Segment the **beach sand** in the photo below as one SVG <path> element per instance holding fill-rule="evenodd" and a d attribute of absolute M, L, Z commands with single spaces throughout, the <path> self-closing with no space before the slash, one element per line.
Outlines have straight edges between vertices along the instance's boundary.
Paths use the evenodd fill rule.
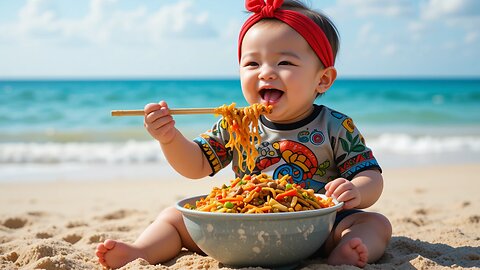
<path fill-rule="evenodd" d="M 212 186 L 227 182 L 220 177 L 191 181 L 174 174 L 162 179 L 124 179 L 116 181 L 97 179 L 86 179 L 79 181 L 0 182 L 0 269 L 103 269 L 96 261 L 94 253 L 96 245 L 107 238 L 133 241 L 156 216 L 165 207 L 184 197 L 208 192 Z M 364 269 L 471 269 L 480 267 L 480 177 L 478 173 L 479 164 L 404 169 L 398 168 L 384 169 L 385 188 L 382 197 L 371 209 L 382 213 L 390 219 L 393 225 L 393 237 L 383 257 L 375 264 L 369 264 Z M 149 265 L 146 261 L 139 259 L 128 264 L 123 269 L 228 269 L 214 259 L 185 251 L 172 260 L 162 265 Z M 325 265 L 321 258 L 303 261 L 298 269 L 357 269 L 353 267 L 340 266 L 334 267 Z"/>

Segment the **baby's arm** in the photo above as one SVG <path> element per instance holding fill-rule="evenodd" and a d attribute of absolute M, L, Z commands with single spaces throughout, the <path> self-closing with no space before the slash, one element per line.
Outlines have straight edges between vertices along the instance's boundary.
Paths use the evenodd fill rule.
<path fill-rule="evenodd" d="M 172 167 L 179 173 L 188 178 L 196 179 L 208 176 L 212 171 L 209 164 L 198 145 L 184 137 L 182 133 L 179 130 L 175 128 L 175 122 L 169 112 L 166 102 L 162 101 L 157 104 L 152 103 L 146 105 L 144 109 L 145 113 L 145 118 L 144 123 L 145 127 L 152 137 L 159 141 L 160 145 L 165 156 Z"/>
<path fill-rule="evenodd" d="M 330 196 L 334 196 L 338 200 L 344 202 L 344 209 L 359 208 L 361 209 L 366 208 L 372 205 L 377 201 L 381 194 L 383 189 L 383 178 L 379 170 L 366 170 L 357 174 L 351 181 L 343 178 L 338 178 L 328 183 L 325 187 L 326 192 L 325 195 Z"/>

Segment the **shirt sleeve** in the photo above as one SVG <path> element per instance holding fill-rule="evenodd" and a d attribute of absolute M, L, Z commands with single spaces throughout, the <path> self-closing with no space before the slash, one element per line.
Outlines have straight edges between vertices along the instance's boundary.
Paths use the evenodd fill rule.
<path fill-rule="evenodd" d="M 225 146 L 229 139 L 229 134 L 226 128 L 225 123 L 222 118 L 215 123 L 211 129 L 195 138 L 193 141 L 198 144 L 201 149 L 203 153 L 206 157 L 212 169 L 212 173 L 210 176 L 214 175 L 224 168 L 231 162 L 233 157 L 232 152 L 230 148 L 226 148 Z"/>
<path fill-rule="evenodd" d="M 371 169 L 378 169 L 381 173 L 381 169 L 371 149 L 366 146 L 364 138 L 357 128 L 350 117 L 344 115 L 339 121 L 335 121 L 336 125 L 333 127 L 337 130 L 334 148 L 335 162 L 340 173 L 341 177 L 351 180 L 359 172 Z"/>

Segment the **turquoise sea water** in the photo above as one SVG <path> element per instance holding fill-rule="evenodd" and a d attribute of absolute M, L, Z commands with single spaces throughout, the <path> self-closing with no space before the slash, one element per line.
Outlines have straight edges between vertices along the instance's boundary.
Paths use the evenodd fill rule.
<path fill-rule="evenodd" d="M 166 100 L 171 108 L 198 107 L 214 107 L 235 102 L 240 106 L 245 105 L 238 80 L 95 80 L 63 81 L 0 81 L 0 166 L 20 164 L 81 164 L 98 163 L 102 164 L 155 163 L 163 160 L 160 150 L 144 129 L 142 117 L 110 117 L 110 111 L 117 109 L 142 109 L 146 103 Z M 427 161 L 434 160 L 433 156 L 441 157 L 446 163 L 463 157 L 462 162 L 479 161 L 480 147 L 480 79 L 458 79 L 452 80 L 394 79 L 368 80 L 341 79 L 323 96 L 315 102 L 331 107 L 352 117 L 369 144 L 378 154 L 387 159 L 394 155 L 396 160 L 409 159 L 413 155 Z M 216 118 L 206 115 L 175 116 L 178 127 L 189 137 L 193 137 L 209 128 Z"/>

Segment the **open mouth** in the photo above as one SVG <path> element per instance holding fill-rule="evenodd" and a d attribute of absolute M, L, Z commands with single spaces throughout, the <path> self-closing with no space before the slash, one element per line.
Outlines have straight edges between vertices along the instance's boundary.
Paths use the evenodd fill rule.
<path fill-rule="evenodd" d="M 275 103 L 283 96 L 284 92 L 280 90 L 271 88 L 262 89 L 259 93 L 263 101 L 265 101 L 267 104 L 271 104 Z"/>

